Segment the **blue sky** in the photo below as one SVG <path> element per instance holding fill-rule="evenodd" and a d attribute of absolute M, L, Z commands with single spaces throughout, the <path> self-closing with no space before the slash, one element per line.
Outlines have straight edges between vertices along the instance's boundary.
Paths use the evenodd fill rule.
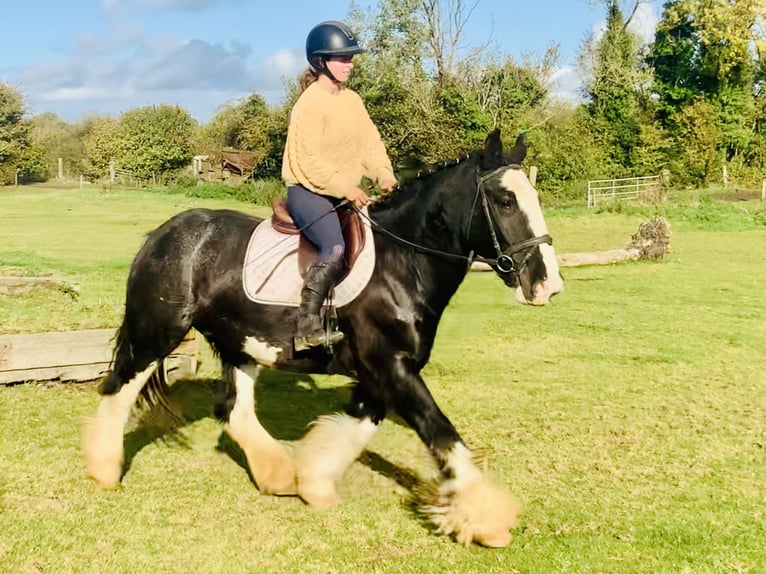
<path fill-rule="evenodd" d="M 326 19 L 345 19 L 351 0 L 132 0 L 31 0 L 3 4 L 3 28 L 0 38 L 0 81 L 12 83 L 22 91 L 30 114 L 53 112 L 72 123 L 91 113 L 115 115 L 132 108 L 163 103 L 183 105 L 198 121 L 207 122 L 220 105 L 256 91 L 273 104 L 282 100 L 284 77 L 295 77 L 305 66 L 303 49 L 306 34 L 314 24 Z M 491 48 L 520 60 L 526 53 L 539 60 L 549 45 L 559 44 L 561 56 L 556 89 L 571 93 L 578 85 L 575 69 L 577 49 L 585 38 L 604 24 L 604 8 L 595 0 L 478 0 L 466 27 L 463 43 L 468 48 L 490 43 Z M 646 4 L 639 24 L 643 34 L 650 34 L 656 22 L 656 4 Z M 377 0 L 357 0 L 356 5 L 367 12 L 377 6 Z"/>

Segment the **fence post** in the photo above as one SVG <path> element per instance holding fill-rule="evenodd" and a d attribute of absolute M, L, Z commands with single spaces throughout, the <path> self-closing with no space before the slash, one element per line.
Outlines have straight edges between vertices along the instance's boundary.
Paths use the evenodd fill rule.
<path fill-rule="evenodd" d="M 114 160 L 111 160 L 109 164 L 110 182 L 110 183 L 114 184 L 116 177 L 116 169 Z"/>
<path fill-rule="evenodd" d="M 766 201 L 766 179 L 764 179 L 762 185 L 761 199 L 762 201 Z"/>
<path fill-rule="evenodd" d="M 536 179 L 538 171 L 538 170 L 537 166 L 530 166 L 529 174 L 529 178 L 530 182 L 533 187 L 536 185 Z"/>
<path fill-rule="evenodd" d="M 728 188 L 728 173 L 726 165 L 724 165 L 722 170 L 723 172 L 723 182 L 724 188 Z"/>
<path fill-rule="evenodd" d="M 64 179 L 63 172 L 63 158 L 58 158 L 58 177 L 59 181 Z"/>

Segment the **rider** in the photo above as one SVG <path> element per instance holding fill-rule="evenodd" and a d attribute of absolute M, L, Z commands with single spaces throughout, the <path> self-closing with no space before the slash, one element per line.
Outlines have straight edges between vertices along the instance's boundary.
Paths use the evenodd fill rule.
<path fill-rule="evenodd" d="M 335 209 L 345 198 L 360 208 L 369 203 L 369 197 L 360 185 L 363 176 L 376 180 L 383 191 L 390 191 L 397 186 L 392 165 L 378 131 L 358 94 L 344 86 L 353 68 L 352 56 L 365 52 L 350 29 L 343 22 L 327 21 L 316 25 L 307 36 L 306 55 L 309 65 L 301 82 L 302 91 L 291 112 L 283 157 L 282 176 L 287 186 L 287 204 L 290 214 L 307 239 L 315 245 L 319 253 L 318 262 L 309 268 L 304 281 L 294 346 L 297 351 L 324 344 L 325 333 L 320 316 L 320 310 L 340 269 L 345 246 L 337 213 Z M 344 335 L 337 331 L 330 338 L 330 344 L 337 343 Z"/>

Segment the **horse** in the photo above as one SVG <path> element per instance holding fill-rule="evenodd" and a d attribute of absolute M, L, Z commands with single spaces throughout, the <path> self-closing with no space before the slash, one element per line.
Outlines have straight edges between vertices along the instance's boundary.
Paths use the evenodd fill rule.
<path fill-rule="evenodd" d="M 335 309 L 338 327 L 346 336 L 331 349 L 320 347 L 293 353 L 288 351 L 297 319 L 297 307 L 254 303 L 243 294 L 242 276 L 246 244 L 261 219 L 231 210 L 192 209 L 177 214 L 149 234 L 132 262 L 127 283 L 124 318 L 117 334 L 111 367 L 100 387 L 101 397 L 96 416 L 83 425 L 82 448 L 86 470 L 99 488 L 114 488 L 122 478 L 124 457 L 123 434 L 131 410 L 140 396 L 156 405 L 169 396 L 164 360 L 193 327 L 207 339 L 223 364 L 213 409 L 226 434 L 240 447 L 259 492 L 300 497 L 310 507 L 330 509 L 341 501 L 335 487 L 346 470 L 360 456 L 386 416 L 395 413 L 417 433 L 437 465 L 437 477 L 419 498 L 419 508 L 433 523 L 432 528 L 460 543 L 497 547 L 509 545 L 517 511 L 510 493 L 488 474 L 431 395 L 420 373 L 428 361 L 442 314 L 475 260 L 486 262 L 524 305 L 546 305 L 564 286 L 536 190 L 520 167 L 527 151 L 524 133 L 506 156 L 498 129 L 488 135 L 482 148 L 400 182 L 400 189 L 368 207 L 367 214 L 374 238 L 375 262 L 371 278 L 355 299 Z M 323 415 L 308 427 L 307 433 L 288 450 L 264 429 L 256 414 L 254 389 L 260 369 L 278 369 L 307 374 L 343 374 L 353 380 L 353 391 L 345 412 Z"/>

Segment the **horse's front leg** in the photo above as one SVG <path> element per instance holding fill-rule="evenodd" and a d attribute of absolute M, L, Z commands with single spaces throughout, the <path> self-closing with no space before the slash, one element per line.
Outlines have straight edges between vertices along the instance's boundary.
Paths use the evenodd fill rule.
<path fill-rule="evenodd" d="M 237 443 L 244 453 L 253 478 L 259 490 L 264 494 L 291 495 L 296 494 L 294 465 L 290 457 L 280 443 L 275 440 L 261 424 L 255 413 L 255 385 L 261 367 L 252 365 L 243 365 L 236 367 L 226 364 L 224 368 L 223 383 L 225 387 L 224 393 L 216 407 L 218 417 L 225 422 L 224 430 Z"/>
<path fill-rule="evenodd" d="M 312 423 L 310 431 L 294 446 L 294 455 L 297 471 L 299 496 L 312 507 L 323 510 L 331 508 L 341 501 L 336 489 L 337 482 L 343 474 L 359 456 L 378 430 L 379 423 L 385 416 L 385 412 L 377 401 L 368 396 L 361 384 L 356 385 L 349 408 L 345 414 L 340 413 L 321 417 Z"/>
<path fill-rule="evenodd" d="M 453 536 L 457 541 L 467 545 L 472 542 L 491 547 L 505 547 L 511 540 L 510 528 L 516 523 L 517 508 L 510 496 L 503 488 L 483 472 L 476 462 L 475 456 L 466 446 L 452 424 L 438 407 L 420 375 L 415 360 L 407 356 L 397 356 L 394 360 L 388 381 L 393 392 L 392 401 L 394 409 L 417 433 L 430 450 L 437 463 L 440 476 L 432 488 L 427 490 L 421 502 L 421 508 L 437 526 L 440 533 Z"/>

